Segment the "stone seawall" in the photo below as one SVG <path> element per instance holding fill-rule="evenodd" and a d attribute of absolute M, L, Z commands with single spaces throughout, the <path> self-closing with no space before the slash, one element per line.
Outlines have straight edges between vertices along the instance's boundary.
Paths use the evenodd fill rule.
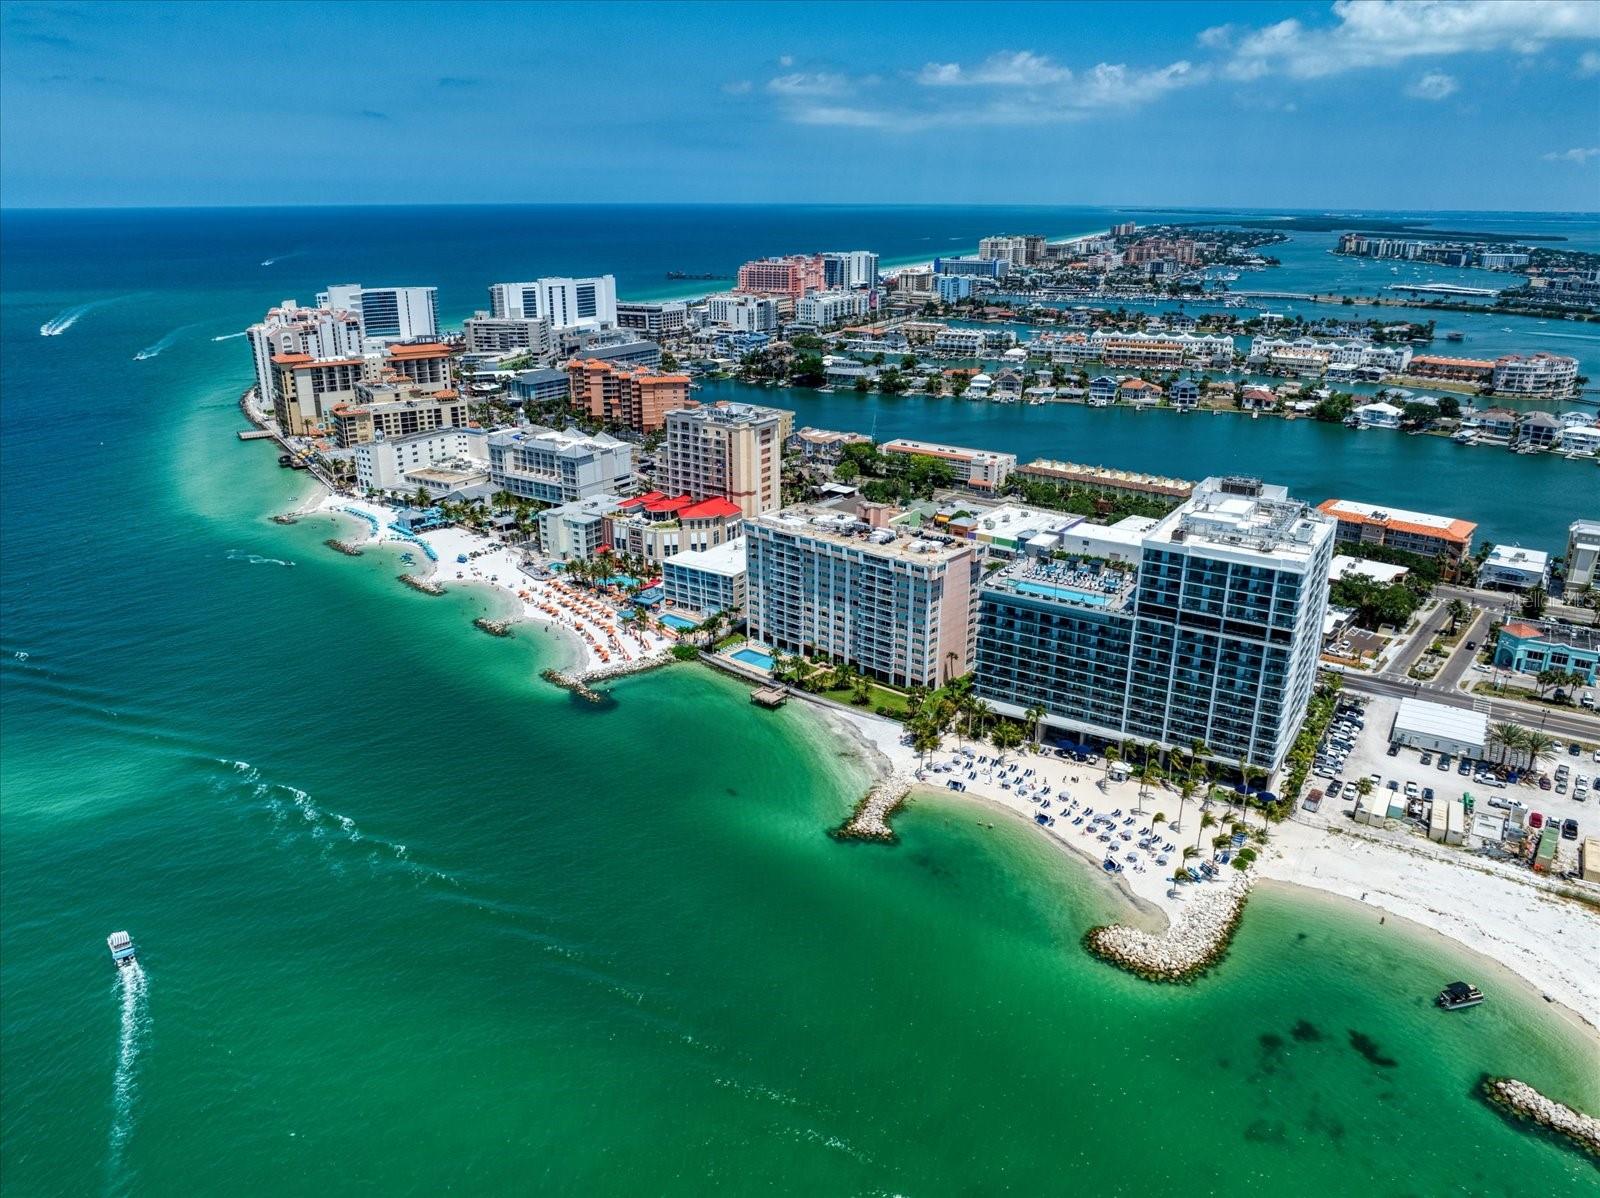
<path fill-rule="evenodd" d="M 512 636 L 512 620 L 496 620 L 480 617 L 473 620 L 473 626 L 491 636 L 506 638 Z"/>
<path fill-rule="evenodd" d="M 430 580 L 407 573 L 397 576 L 399 581 L 411 588 L 425 594 L 439 596 L 445 593 L 444 588 Z"/>
<path fill-rule="evenodd" d="M 1482 1082 L 1483 1093 L 1489 1102 L 1504 1111 L 1537 1124 L 1569 1140 L 1588 1154 L 1600 1160 L 1600 1119 L 1575 1110 L 1543 1095 L 1527 1083 L 1515 1079 L 1487 1077 Z"/>
<path fill-rule="evenodd" d="M 1098 926 L 1084 935 L 1084 946 L 1092 955 L 1147 980 L 1158 982 L 1187 982 L 1201 975 L 1223 957 L 1240 921 L 1250 886 L 1248 876 L 1241 873 L 1226 883 L 1205 883 L 1190 887 L 1190 902 L 1165 933 L 1156 935 L 1123 925 Z"/>

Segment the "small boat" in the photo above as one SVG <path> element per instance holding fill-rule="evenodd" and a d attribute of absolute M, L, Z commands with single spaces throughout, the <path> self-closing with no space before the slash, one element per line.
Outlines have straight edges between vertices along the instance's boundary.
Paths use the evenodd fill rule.
<path fill-rule="evenodd" d="M 135 950 L 130 934 L 126 931 L 117 931 L 108 936 L 107 943 L 114 964 L 119 968 L 127 968 L 136 965 Z"/>
<path fill-rule="evenodd" d="M 1478 988 L 1466 982 L 1458 981 L 1448 984 L 1437 997 L 1436 1004 L 1444 1010 L 1455 1010 L 1478 1005 L 1484 1001 L 1484 995 Z"/>
<path fill-rule="evenodd" d="M 1446 340 L 1450 342 L 1460 342 L 1464 341 L 1464 333 L 1457 331 L 1450 331 L 1445 334 Z"/>

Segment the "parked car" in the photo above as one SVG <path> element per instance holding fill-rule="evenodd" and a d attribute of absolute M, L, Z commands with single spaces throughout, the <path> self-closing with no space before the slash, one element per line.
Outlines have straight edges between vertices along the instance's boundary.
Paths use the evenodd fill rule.
<path fill-rule="evenodd" d="M 1468 640 L 1465 646 L 1468 651 L 1477 649 L 1477 645 L 1475 640 Z"/>
<path fill-rule="evenodd" d="M 1443 772 L 1449 772 L 1449 761 L 1442 759 L 1437 762 L 1436 767 L 1437 770 Z"/>
<path fill-rule="evenodd" d="M 1577 757 L 1581 757 L 1582 753 L 1582 746 L 1576 743 L 1569 746 L 1568 752 L 1572 756 Z"/>
<path fill-rule="evenodd" d="M 1536 811 L 1530 813 L 1528 817 L 1528 827 L 1535 829 L 1542 828 L 1544 821 L 1544 817 L 1542 813 Z"/>
<path fill-rule="evenodd" d="M 1463 758 L 1458 764 L 1457 769 L 1458 774 L 1465 776 L 1470 776 L 1472 772 L 1470 762 L 1468 759 Z"/>
<path fill-rule="evenodd" d="M 1420 789 L 1415 781 L 1406 781 L 1404 791 L 1406 797 L 1411 798 L 1419 797 L 1420 793 Z"/>
<path fill-rule="evenodd" d="M 1387 788 L 1391 791 L 1398 791 L 1399 787 L 1398 780 L 1392 779 L 1387 782 Z"/>
<path fill-rule="evenodd" d="M 1372 772 L 1367 776 L 1375 788 L 1382 784 L 1382 777 L 1380 773 L 1376 772 Z"/>
<path fill-rule="evenodd" d="M 1592 710 L 1596 708 L 1596 701 L 1593 695 L 1587 692 L 1580 698 L 1580 705 L 1586 709 Z"/>
<path fill-rule="evenodd" d="M 1424 765 L 1428 765 L 1432 764 L 1433 760 L 1432 754 L 1426 751 L 1421 754 L 1420 760 L 1420 764 Z"/>
<path fill-rule="evenodd" d="M 1579 828 L 1577 821 L 1572 818 L 1565 819 L 1561 826 L 1561 838 L 1569 840 L 1577 840 Z"/>
<path fill-rule="evenodd" d="M 1538 781 L 1538 785 L 1541 790 L 1547 791 L 1551 790 L 1552 786 L 1551 779 L 1547 776 L 1541 776 Z"/>
<path fill-rule="evenodd" d="M 1326 790 L 1327 797 L 1336 797 L 1341 793 L 1344 784 L 1340 778 L 1335 778 L 1330 781 Z"/>
<path fill-rule="evenodd" d="M 1397 757 L 1401 747 L 1397 744 L 1392 743 L 1387 750 L 1387 755 L 1391 757 Z"/>
<path fill-rule="evenodd" d="M 1433 788 L 1429 787 L 1424 787 L 1422 790 L 1422 798 L 1426 801 L 1430 802 L 1434 801 L 1435 795 Z"/>

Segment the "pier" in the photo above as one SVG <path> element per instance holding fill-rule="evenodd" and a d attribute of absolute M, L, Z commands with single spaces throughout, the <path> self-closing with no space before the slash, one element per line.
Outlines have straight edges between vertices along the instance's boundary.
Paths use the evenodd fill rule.
<path fill-rule="evenodd" d="M 753 704 L 770 710 L 774 710 L 782 706 L 787 700 L 787 691 L 780 687 L 761 687 L 751 692 L 750 699 Z"/>

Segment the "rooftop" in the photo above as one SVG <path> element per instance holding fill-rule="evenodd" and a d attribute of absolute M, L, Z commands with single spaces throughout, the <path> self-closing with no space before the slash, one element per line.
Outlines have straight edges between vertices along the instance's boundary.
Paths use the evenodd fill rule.
<path fill-rule="evenodd" d="M 681 422 L 685 420 L 723 425 L 753 424 L 781 417 L 787 414 L 784 410 L 773 407 L 734 402 L 719 402 L 692 408 L 678 409 L 667 414 L 668 422 Z"/>
<path fill-rule="evenodd" d="M 1393 729 L 1401 730 L 1478 745 L 1486 744 L 1487 739 L 1488 713 L 1455 707 L 1413 698 L 1402 698 Z"/>
<path fill-rule="evenodd" d="M 985 450 L 960 447 L 926 442 L 909 438 L 896 438 L 885 442 L 880 447 L 882 451 L 921 455 L 975 462 L 997 462 L 1007 460 L 1015 462 L 1015 455 Z"/>
<path fill-rule="evenodd" d="M 1025 557 L 992 575 L 983 584 L 986 590 L 996 590 L 1075 607 L 1119 612 L 1132 604 L 1137 582 L 1137 573 L 1130 569 L 1114 569 L 1096 560 L 1070 557 L 1065 559 Z"/>
<path fill-rule="evenodd" d="M 974 551 L 973 546 L 964 540 L 937 533 L 899 527 L 874 527 L 855 515 L 829 508 L 810 505 L 800 505 L 758 517 L 750 525 L 852 547 L 868 555 L 928 564 L 941 564 Z"/>
<path fill-rule="evenodd" d="M 1334 523 L 1304 503 L 1288 498 L 1286 488 L 1243 476 L 1210 477 L 1197 485 L 1191 500 L 1152 529 L 1147 539 L 1158 544 L 1201 545 L 1220 550 L 1270 556 L 1278 560 L 1308 562 L 1322 537 L 1332 535 Z"/>
<path fill-rule="evenodd" d="M 1547 620 L 1536 623 L 1517 621 L 1506 624 L 1501 631 L 1522 640 L 1538 639 L 1580 650 L 1592 651 L 1600 650 L 1600 629 L 1590 626 L 1581 626 L 1553 620 Z"/>
<path fill-rule="evenodd" d="M 730 575 L 743 572 L 746 568 L 746 547 L 743 537 L 738 537 L 706 550 L 686 551 L 666 559 L 664 563 L 665 568 L 697 569 L 719 574 Z"/>
<path fill-rule="evenodd" d="M 1319 505 L 1319 510 L 1342 520 L 1359 524 L 1376 524 L 1402 531 L 1467 543 L 1478 527 L 1474 522 L 1342 499 L 1329 499 Z"/>

